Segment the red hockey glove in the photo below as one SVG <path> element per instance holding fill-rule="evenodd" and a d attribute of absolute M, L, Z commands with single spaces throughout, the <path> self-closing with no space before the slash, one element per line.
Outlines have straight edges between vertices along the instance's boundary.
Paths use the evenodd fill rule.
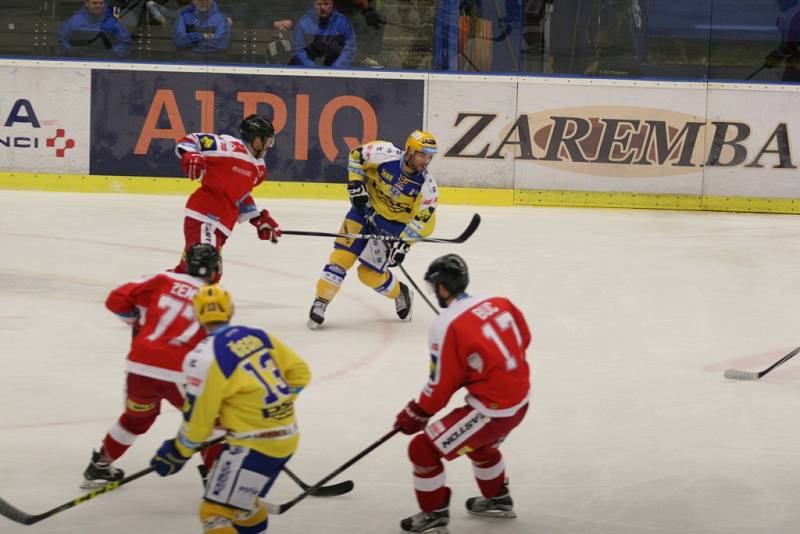
<path fill-rule="evenodd" d="M 256 227 L 259 238 L 263 240 L 269 240 L 273 243 L 277 243 L 278 239 L 282 234 L 278 224 L 269 214 L 268 210 L 263 209 L 257 217 L 250 219 L 250 223 Z"/>
<path fill-rule="evenodd" d="M 397 415 L 394 428 L 400 429 L 401 432 L 409 435 L 414 434 L 424 429 L 431 416 L 425 413 L 415 401 L 411 400 Z"/>
<path fill-rule="evenodd" d="M 207 163 L 205 159 L 201 154 L 194 152 L 190 152 L 183 152 L 182 159 L 182 168 L 185 175 L 191 180 L 201 180 L 203 177 L 207 168 Z"/>

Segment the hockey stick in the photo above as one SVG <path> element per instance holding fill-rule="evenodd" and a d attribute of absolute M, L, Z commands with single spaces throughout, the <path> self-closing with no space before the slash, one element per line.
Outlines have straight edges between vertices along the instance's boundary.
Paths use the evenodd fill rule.
<path fill-rule="evenodd" d="M 767 68 L 768 68 L 768 64 L 764 64 L 756 70 L 751 73 L 751 74 L 744 78 L 745 81 L 750 80 L 753 78 L 762 71 Z"/>
<path fill-rule="evenodd" d="M 777 367 L 781 365 L 793 357 L 800 352 L 800 347 L 797 347 L 792 351 L 764 370 L 759 372 L 752 372 L 735 369 L 727 369 L 724 373 L 724 378 L 735 380 L 758 380 Z"/>
<path fill-rule="evenodd" d="M 12 505 L 0 497 L 0 515 L 18 523 L 26 525 L 32 525 L 66 510 L 88 501 L 100 495 L 107 493 L 146 475 L 154 471 L 154 467 L 150 466 L 124 478 L 119 481 L 111 482 L 95 490 L 70 501 L 62 505 L 40 514 L 29 514 Z M 197 450 L 202 450 L 222 442 L 226 436 L 222 436 L 201 445 Z"/>
<path fill-rule="evenodd" d="M 398 266 L 403 274 L 415 289 L 417 292 L 434 312 L 437 315 L 439 315 L 439 311 L 437 309 L 430 301 L 401 264 Z"/>
<path fill-rule="evenodd" d="M 339 496 L 348 493 L 354 489 L 354 483 L 350 480 L 328 486 L 321 486 L 315 489 L 305 483 L 296 475 L 285 466 L 284 465 L 283 471 L 296 483 L 305 491 L 312 490 L 310 495 L 317 497 L 326 497 Z"/>
<path fill-rule="evenodd" d="M 279 505 L 271 503 L 267 503 L 269 513 L 273 515 L 279 515 L 287 511 L 318 489 L 362 458 L 381 445 L 399 432 L 399 429 L 393 429 L 382 437 L 342 465 L 327 476 L 293 499 L 285 503 Z"/>
<path fill-rule="evenodd" d="M 287 235 L 314 236 L 323 237 L 339 237 L 349 239 L 371 239 L 385 241 L 405 241 L 411 243 L 427 242 L 434 243 L 463 243 L 476 231 L 481 221 L 480 215 L 475 213 L 470 222 L 463 232 L 458 237 L 449 239 L 441 238 L 421 238 L 403 239 L 399 236 L 379 234 L 351 234 L 309 231 L 281 230 L 282 234 Z"/>

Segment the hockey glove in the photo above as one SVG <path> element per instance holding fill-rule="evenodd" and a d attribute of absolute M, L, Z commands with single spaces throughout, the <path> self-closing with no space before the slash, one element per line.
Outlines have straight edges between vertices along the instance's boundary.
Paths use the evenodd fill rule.
<path fill-rule="evenodd" d="M 151 460 L 150 464 L 160 476 L 164 477 L 172 475 L 180 471 L 184 465 L 190 458 L 182 455 L 177 446 L 175 438 L 164 441 L 164 442 Z"/>
<path fill-rule="evenodd" d="M 362 213 L 366 213 L 369 209 L 369 196 L 364 182 L 360 181 L 350 181 L 348 184 L 348 192 L 350 199 L 351 205 Z"/>
<path fill-rule="evenodd" d="M 402 433 L 410 435 L 418 432 L 424 429 L 431 415 L 426 414 L 415 401 L 411 400 L 397 415 L 394 428 L 399 429 Z"/>
<path fill-rule="evenodd" d="M 372 7 L 367 7 L 362 10 L 361 13 L 364 16 L 366 24 L 376 29 L 380 29 L 381 25 L 386 24 L 386 21 L 382 19 L 379 13 Z"/>
<path fill-rule="evenodd" d="M 262 240 L 269 240 L 273 243 L 277 243 L 279 237 L 281 237 L 282 233 L 277 222 L 269 214 L 268 210 L 263 209 L 257 217 L 250 219 L 250 223 L 257 228 L 258 237 Z"/>
<path fill-rule="evenodd" d="M 404 241 L 395 241 L 389 246 L 388 259 L 388 267 L 396 267 L 402 263 L 410 249 L 410 245 Z"/>
<path fill-rule="evenodd" d="M 207 168 L 207 163 L 204 157 L 200 153 L 185 151 L 182 156 L 182 168 L 185 175 L 191 180 L 202 180 L 203 177 Z"/>

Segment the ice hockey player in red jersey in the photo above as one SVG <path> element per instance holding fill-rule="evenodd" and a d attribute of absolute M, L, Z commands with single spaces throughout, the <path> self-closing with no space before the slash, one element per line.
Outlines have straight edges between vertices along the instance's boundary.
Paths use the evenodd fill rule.
<path fill-rule="evenodd" d="M 202 133 L 194 133 L 181 138 L 176 145 L 176 153 L 181 160 L 183 172 L 190 180 L 199 180 L 202 185 L 189 196 L 185 207 L 184 230 L 185 239 L 184 256 L 191 246 L 197 243 L 208 243 L 220 250 L 238 222 L 248 221 L 256 228 L 259 238 L 276 243 L 281 234 L 279 226 L 266 209 L 258 210 L 251 194 L 253 189 L 267 178 L 268 174 L 263 159 L 268 149 L 274 145 L 274 129 L 270 120 L 254 114 L 245 118 L 240 125 L 241 140 L 231 136 Z M 185 272 L 185 262 L 183 258 L 175 272 Z"/>
<path fill-rule="evenodd" d="M 155 421 L 160 412 L 161 401 L 165 400 L 181 411 L 184 401 L 182 392 L 184 357 L 207 335 L 195 317 L 192 300 L 197 291 L 206 284 L 217 281 L 221 272 L 221 259 L 216 249 L 210 244 L 195 244 L 186 254 L 186 274 L 165 271 L 125 284 L 111 291 L 105 306 L 132 327 L 134 335 L 127 361 L 125 411 L 108 431 L 99 450 L 93 452 L 91 461 L 85 471 L 81 488 L 92 489 L 123 478 L 125 472 L 112 465 L 133 443 L 138 436 L 144 434 Z"/>
<path fill-rule="evenodd" d="M 531 341 L 531 335 L 523 315 L 506 297 L 473 297 L 464 292 L 469 282 L 467 266 L 462 258 L 453 253 L 433 260 L 424 276 L 444 310 L 431 326 L 429 334 L 431 365 L 430 377 L 417 402 L 413 399 L 398 415 L 394 426 L 406 434 L 416 434 L 409 444 L 408 453 L 413 466 L 416 497 L 422 511 L 401 521 L 401 528 L 408 532 L 444 534 L 448 533 L 450 489 L 446 485 L 443 458 L 449 461 L 465 455 L 471 459 L 476 480 L 482 495 L 466 500 L 467 511 L 473 515 L 510 518 L 515 516 L 499 445 L 524 418 L 528 408 L 530 384 L 530 374 L 525 352 Z M 428 424 L 431 417 L 447 405 L 453 394 L 463 386 L 467 391 L 466 404 L 451 411 L 436 422 Z"/>

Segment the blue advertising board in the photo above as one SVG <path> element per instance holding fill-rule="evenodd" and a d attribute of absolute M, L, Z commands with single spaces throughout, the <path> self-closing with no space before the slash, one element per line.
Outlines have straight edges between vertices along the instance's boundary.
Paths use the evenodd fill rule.
<path fill-rule="evenodd" d="M 256 112 L 272 119 L 276 129 L 276 143 L 265 158 L 271 181 L 346 182 L 346 158 L 350 149 L 364 142 L 381 139 L 401 144 L 410 132 L 423 127 L 424 81 L 420 79 L 360 78 L 289 75 L 103 70 L 92 70 L 91 145 L 90 173 L 96 175 L 146 176 L 181 176 L 180 165 L 174 153 L 175 141 L 187 132 L 210 132 L 238 136 L 238 125 L 244 116 Z"/>

